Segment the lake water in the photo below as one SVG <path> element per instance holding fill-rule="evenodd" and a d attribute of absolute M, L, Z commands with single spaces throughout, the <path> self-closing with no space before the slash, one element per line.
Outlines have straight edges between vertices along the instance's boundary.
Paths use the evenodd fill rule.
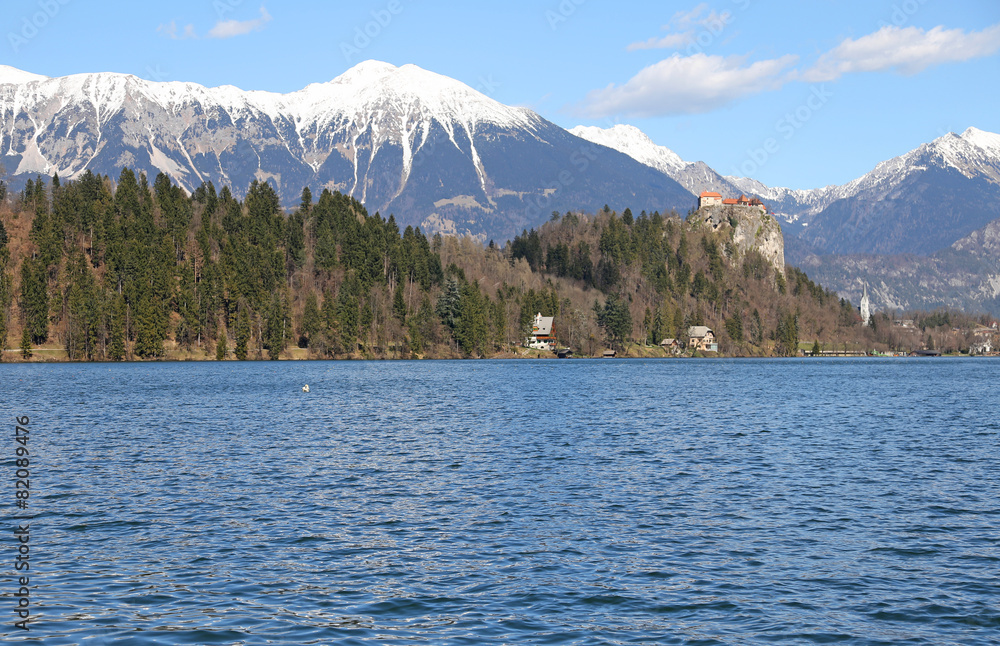
<path fill-rule="evenodd" d="M 58 644 L 934 644 L 1000 644 L 1000 362 L 992 360 L 910 360 L 357 362 L 103 365 L 0 365 L 0 402 L 5 427 L 3 455 L 0 614 L 3 640 Z M 17 630 L 15 563 L 14 416 L 30 415 L 30 631 Z"/>

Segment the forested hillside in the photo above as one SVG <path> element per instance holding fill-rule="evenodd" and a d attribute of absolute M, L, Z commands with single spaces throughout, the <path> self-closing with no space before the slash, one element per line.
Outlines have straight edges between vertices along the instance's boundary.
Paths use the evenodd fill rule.
<path fill-rule="evenodd" d="M 611 348 L 662 357 L 658 342 L 669 337 L 683 338 L 689 325 L 708 325 L 716 331 L 723 355 L 792 355 L 801 340 L 843 344 L 871 344 L 853 307 L 794 269 L 778 271 L 756 252 L 743 253 L 732 244 L 732 228 L 724 223 L 716 229 L 672 215 L 616 213 L 607 208 L 594 215 L 554 213 L 550 222 L 503 245 L 482 246 L 467 238 L 428 238 L 417 228 L 399 230 L 394 218 L 369 213 L 353 198 L 325 191 L 315 200 L 307 188 L 296 211 L 285 213 L 271 185 L 254 181 L 242 203 L 227 189 L 204 184 L 190 197 L 162 174 L 151 184 L 126 168 L 116 180 L 88 173 L 72 183 L 36 178 L 18 195 L 4 196 L 0 210 L 0 334 L 10 359 L 55 357 L 76 360 L 383 357 L 387 358 L 516 356 L 536 313 L 555 317 L 560 342 L 587 356 Z"/>

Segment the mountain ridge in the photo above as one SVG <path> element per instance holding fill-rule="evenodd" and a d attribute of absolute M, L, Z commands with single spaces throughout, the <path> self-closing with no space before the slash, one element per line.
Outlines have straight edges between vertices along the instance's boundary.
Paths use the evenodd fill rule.
<path fill-rule="evenodd" d="M 229 186 L 239 196 L 254 181 L 272 182 L 287 207 L 295 204 L 303 187 L 336 190 L 360 199 L 374 211 L 394 212 L 402 223 L 422 226 L 430 232 L 472 235 L 484 242 L 490 237 L 508 240 L 524 228 L 540 225 L 552 210 L 596 210 L 608 202 L 648 210 L 688 209 L 691 195 L 672 179 L 612 150 L 587 143 L 525 108 L 506 106 L 453 79 L 414 66 L 365 61 L 329 82 L 312 84 L 294 93 L 245 92 L 231 86 L 208 88 L 192 83 L 157 83 L 122 74 L 102 73 L 46 78 L 9 68 L 0 69 L 1 159 L 22 182 L 36 174 L 78 178 L 86 169 L 116 177 L 123 166 L 150 173 L 164 172 L 189 193 L 206 181 Z"/>

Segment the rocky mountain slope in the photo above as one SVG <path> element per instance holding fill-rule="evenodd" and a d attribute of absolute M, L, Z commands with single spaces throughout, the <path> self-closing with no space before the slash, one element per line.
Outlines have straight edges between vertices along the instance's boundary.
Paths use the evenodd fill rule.
<path fill-rule="evenodd" d="M 864 284 L 868 285 L 874 309 L 894 309 L 902 311 L 920 309 L 955 308 L 970 312 L 986 312 L 1000 316 L 1000 219 L 930 256 L 857 254 L 853 255 L 807 255 L 796 263 L 815 280 L 858 303 Z"/>

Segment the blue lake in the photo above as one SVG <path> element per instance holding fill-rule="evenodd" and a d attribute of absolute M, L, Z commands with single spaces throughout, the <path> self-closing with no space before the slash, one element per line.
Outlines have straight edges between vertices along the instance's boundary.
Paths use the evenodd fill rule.
<path fill-rule="evenodd" d="M 992 360 L 907 360 L 345 362 L 104 365 L 0 365 L 0 406 L 6 431 L 3 453 L 0 613 L 2 640 L 58 644 L 930 644 L 1000 644 L 1000 362 Z M 31 417 L 31 631 L 16 627 L 14 417 Z"/>

